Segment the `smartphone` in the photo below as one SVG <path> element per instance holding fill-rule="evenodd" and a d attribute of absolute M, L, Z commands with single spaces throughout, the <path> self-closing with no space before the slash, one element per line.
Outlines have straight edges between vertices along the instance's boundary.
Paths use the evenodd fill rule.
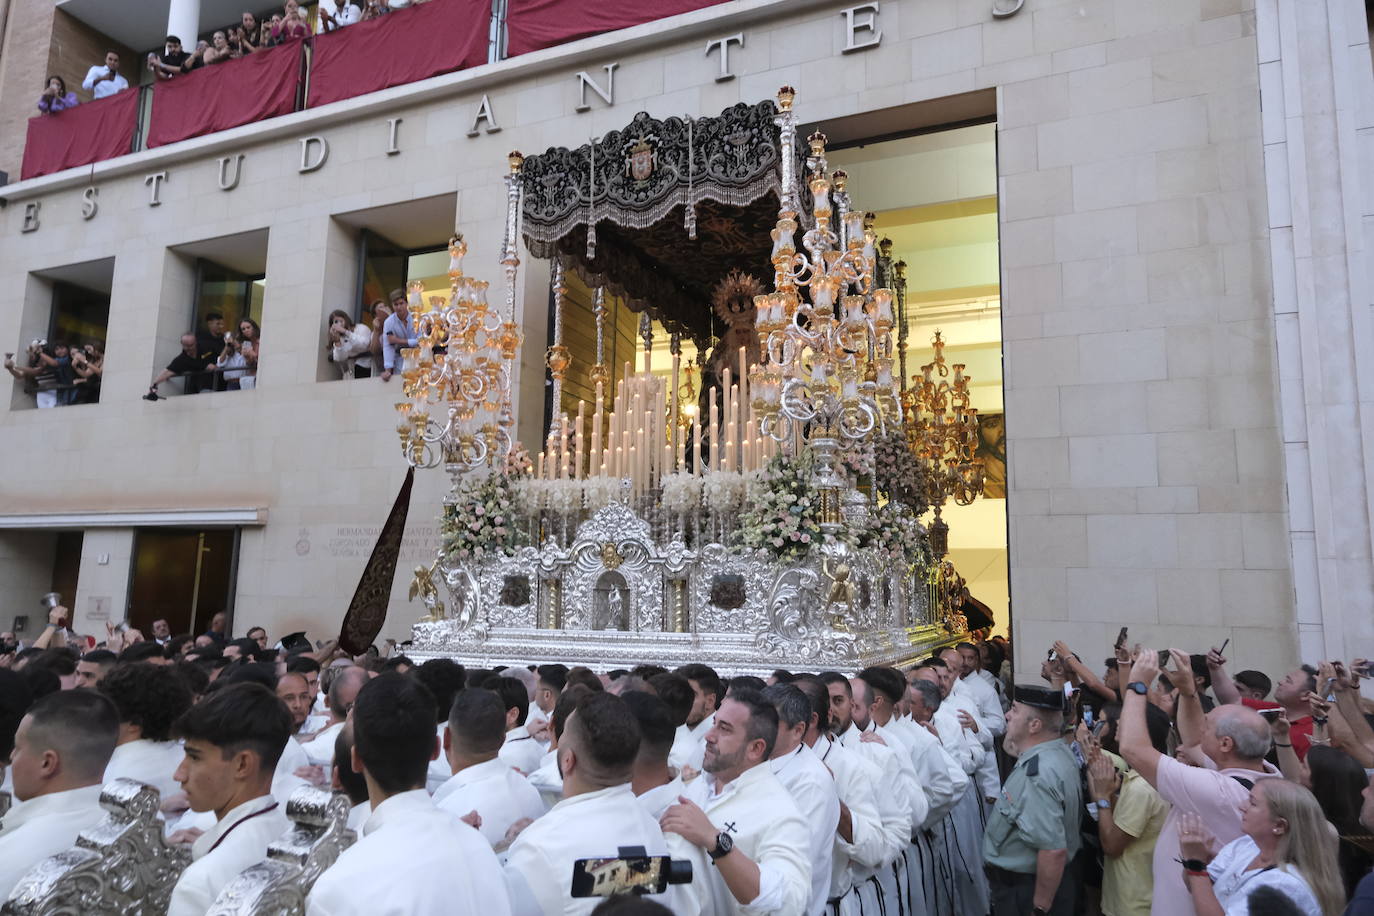
<path fill-rule="evenodd" d="M 1229 636 L 1223 643 L 1220 648 L 1216 650 L 1219 655 L 1223 655 L 1226 649 L 1229 644 Z"/>
<path fill-rule="evenodd" d="M 1094 724 L 1094 718 L 1092 708 L 1085 705 L 1082 710 L 1082 722 L 1091 730 Z"/>
<path fill-rule="evenodd" d="M 1352 672 L 1361 677 L 1371 677 L 1371 662 L 1365 662 L 1364 664 L 1352 667 Z"/>
<path fill-rule="evenodd" d="M 1167 647 L 1158 650 L 1160 668 L 1164 668 L 1168 666 L 1172 660 L 1171 649 Z"/>
<path fill-rule="evenodd" d="M 1283 709 L 1264 709 L 1258 710 L 1259 714 L 1268 721 L 1272 722 L 1278 719 L 1283 713 Z"/>
<path fill-rule="evenodd" d="M 1124 626 L 1121 628 L 1114 644 L 1115 649 L 1120 649 L 1126 645 L 1128 634 L 1128 627 Z"/>

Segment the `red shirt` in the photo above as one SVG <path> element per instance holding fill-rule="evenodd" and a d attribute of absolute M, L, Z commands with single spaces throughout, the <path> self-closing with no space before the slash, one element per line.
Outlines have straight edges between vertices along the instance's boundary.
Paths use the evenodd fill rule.
<path fill-rule="evenodd" d="M 1310 746 L 1313 729 L 1313 723 L 1310 714 L 1290 723 L 1290 741 L 1296 754 L 1300 760 L 1304 760 Z M 1281 705 L 1271 701 L 1242 698 L 1241 703 L 1250 708 L 1258 710 L 1265 710 L 1282 709 Z"/>

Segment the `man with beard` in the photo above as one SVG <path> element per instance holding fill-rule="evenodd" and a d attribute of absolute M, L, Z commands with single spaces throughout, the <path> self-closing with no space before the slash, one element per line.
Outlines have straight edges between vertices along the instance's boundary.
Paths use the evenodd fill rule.
<path fill-rule="evenodd" d="M 810 895 L 811 866 L 806 854 L 809 840 L 808 828 L 791 797 L 768 764 L 778 731 L 778 712 L 754 690 L 733 691 L 715 712 L 713 727 L 706 733 L 703 760 L 704 775 L 690 783 L 679 804 L 670 807 L 661 820 L 662 830 L 681 837 L 684 843 L 675 843 L 674 853 L 693 860 L 694 888 L 701 900 L 703 916 L 710 914 L 805 913 Z"/>
<path fill-rule="evenodd" d="M 693 771 L 700 771 L 704 754 L 704 739 L 714 723 L 714 715 L 722 694 L 722 684 L 716 672 L 707 665 L 694 663 L 680 667 L 673 673 L 686 679 L 691 687 L 694 697 L 692 706 L 683 725 L 679 727 L 669 759 L 669 764 L 681 770 L 686 766 Z"/>

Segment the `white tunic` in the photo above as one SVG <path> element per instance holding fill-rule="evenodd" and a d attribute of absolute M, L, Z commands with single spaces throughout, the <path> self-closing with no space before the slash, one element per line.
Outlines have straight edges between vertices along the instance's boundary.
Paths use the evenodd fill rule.
<path fill-rule="evenodd" d="M 810 832 L 790 794 L 767 765 L 754 766 L 716 792 L 716 780 L 708 774 L 692 781 L 683 795 L 703 809 L 718 830 L 730 832 L 735 846 L 758 866 L 760 874 L 760 894 L 746 905 L 737 901 L 705 851 L 677 838 L 673 842 L 674 856 L 692 859 L 694 872 L 693 887 L 700 899 L 702 916 L 795 914 L 806 913 L 810 895 L 811 865 L 807 854 Z"/>
<path fill-rule="evenodd" d="M 1006 731 L 1005 715 L 997 692 L 990 681 L 985 680 L 976 673 L 964 677 L 956 682 L 956 687 L 976 704 L 980 721 L 993 737 L 1001 736 Z"/>
<path fill-rule="evenodd" d="M 345 723 L 339 722 L 321 730 L 313 738 L 300 744 L 305 751 L 312 765 L 332 766 L 336 738 Z"/>
<path fill-rule="evenodd" d="M 304 748 L 293 738 L 288 738 L 274 772 L 272 788 L 272 795 L 284 808 L 292 793 L 298 788 L 311 784 L 306 780 L 295 775 L 298 768 L 310 766 L 310 759 Z"/>
<path fill-rule="evenodd" d="M 550 809 L 562 799 L 562 777 L 558 766 L 556 749 L 547 752 L 536 769 L 528 778 L 530 783 L 539 793 L 546 810 Z"/>
<path fill-rule="evenodd" d="M 104 813 L 98 804 L 102 785 L 92 785 L 84 787 L 41 795 L 15 804 L 0 822 L 0 902 L 8 898 L 14 887 L 27 871 L 42 860 L 72 847 L 79 833 L 100 823 Z"/>
<path fill-rule="evenodd" d="M 860 754 L 845 747 L 829 735 L 822 735 L 812 748 L 834 776 L 838 797 L 850 813 L 852 843 L 844 840 L 837 832 L 834 838 L 834 857 L 831 870 L 830 897 L 839 897 L 846 893 L 856 881 L 855 867 L 874 869 L 891 860 L 895 853 L 885 833 L 875 791 L 881 783 L 881 775 L 877 768 Z"/>
<path fill-rule="evenodd" d="M 531 774 L 539 767 L 546 750 L 531 737 L 525 726 L 520 725 L 507 732 L 505 742 L 499 754 L 500 758 L 512 767 L 527 775 Z"/>
<path fill-rule="evenodd" d="M 442 809 L 461 817 L 476 809 L 481 819 L 480 832 L 493 847 L 502 841 L 509 827 L 522 818 L 539 818 L 546 810 L 539 793 L 526 778 L 511 768 L 498 757 L 466 768 L 451 776 L 434 794 L 434 803 Z"/>
<path fill-rule="evenodd" d="M 809 855 L 811 866 L 811 890 L 807 912 L 817 916 L 824 910 L 832 875 L 835 838 L 840 816 L 839 799 L 834 778 L 810 747 L 802 743 L 785 756 L 771 759 L 769 763 L 775 775 L 788 790 L 803 817 L 811 836 Z"/>
<path fill-rule="evenodd" d="M 905 797 L 910 789 L 905 783 L 907 775 L 896 749 L 889 745 L 862 741 L 862 732 L 851 723 L 850 727 L 837 738 L 844 748 L 860 755 L 872 765 L 881 776 L 875 786 L 875 794 L 883 827 L 885 846 L 883 865 L 889 864 L 898 857 L 909 843 L 912 830 L 911 806 Z"/>
<path fill-rule="evenodd" d="M 436 731 L 439 751 L 437 757 L 430 761 L 427 772 L 426 789 L 431 795 L 435 794 L 441 786 L 451 778 L 452 774 L 451 765 L 443 748 L 443 740 L 448 729 L 447 722 L 437 724 Z"/>
<path fill-rule="evenodd" d="M 307 916 L 339 916 L 346 913 L 361 916 L 408 916 L 432 913 L 475 914 L 479 916 L 510 916 L 510 905 L 496 857 L 480 834 L 450 813 L 437 809 L 423 788 L 391 796 L 375 807 L 363 827 L 362 836 L 318 879 L 307 898 Z"/>
<path fill-rule="evenodd" d="M 927 799 L 929 811 L 921 826 L 927 830 L 952 810 L 964 793 L 968 784 L 968 777 L 961 767 L 945 749 L 940 739 L 921 724 L 913 721 L 906 735 L 916 778 Z"/>
<path fill-rule="evenodd" d="M 670 806 L 678 803 L 680 798 L 685 791 L 686 785 L 682 780 L 680 774 L 675 774 L 672 780 L 662 785 L 652 788 L 637 796 L 639 802 L 655 821 L 659 820 Z"/>
<path fill-rule="evenodd" d="M 678 727 L 669 757 L 669 765 L 680 770 L 686 765 L 699 773 L 702 769 L 705 747 L 705 736 L 714 725 L 714 714 L 706 717 L 695 726 L 682 725 Z"/>
<path fill-rule="evenodd" d="M 184 756 L 181 743 L 173 741 L 159 742 L 146 739 L 137 739 L 116 746 L 105 770 L 103 780 L 106 784 L 117 778 L 129 778 L 152 786 L 157 789 L 163 799 L 181 791 L 181 787 L 173 777 Z"/>
<path fill-rule="evenodd" d="M 265 858 L 268 845 L 285 834 L 290 828 L 283 806 L 268 794 L 242 804 L 231 810 L 209 830 L 196 839 L 192 847 L 192 862 L 183 872 L 173 890 L 166 916 L 204 916 L 222 889 L 242 871 Z"/>
<path fill-rule="evenodd" d="M 640 806 L 628 782 L 605 789 L 579 794 L 560 801 L 551 811 L 525 829 L 508 850 L 505 872 L 515 916 L 530 914 L 579 916 L 590 914 L 601 898 L 572 898 L 570 890 L 575 860 L 589 858 L 616 858 L 621 846 L 643 846 L 648 855 L 667 855 L 670 847 L 656 821 Z M 686 911 L 688 898 L 680 888 L 670 887 L 667 893 L 651 897 L 677 913 Z"/>

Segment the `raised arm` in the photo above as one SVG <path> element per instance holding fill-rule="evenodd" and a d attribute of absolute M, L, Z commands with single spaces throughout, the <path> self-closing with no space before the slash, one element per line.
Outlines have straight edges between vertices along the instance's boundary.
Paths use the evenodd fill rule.
<path fill-rule="evenodd" d="M 1170 653 L 1177 675 L 1170 679 L 1178 691 L 1176 718 L 1181 746 L 1194 747 L 1200 745 L 1205 728 L 1205 717 L 1197 691 L 1196 683 L 1193 678 L 1190 660 L 1188 654 L 1178 649 L 1171 649 Z"/>
<path fill-rule="evenodd" d="M 1146 711 L 1147 698 L 1129 689 L 1123 689 L 1123 709 L 1118 724 L 1118 741 L 1121 755 L 1149 784 L 1157 789 L 1159 762 L 1163 755 L 1154 747 L 1150 740 L 1147 726 Z M 1149 685 L 1156 679 L 1159 670 L 1157 652 L 1146 649 L 1138 651 L 1128 677 L 1128 683 L 1139 682 Z"/>
<path fill-rule="evenodd" d="M 1212 690 L 1218 704 L 1223 705 L 1235 705 L 1241 703 L 1241 696 L 1226 668 L 1226 659 L 1215 649 L 1210 649 L 1207 655 L 1207 664 L 1211 680 Z"/>
<path fill-rule="evenodd" d="M 1118 696 L 1102 682 L 1100 678 L 1072 652 L 1063 641 L 1057 641 L 1054 648 L 1064 661 L 1065 665 L 1082 686 L 1108 702 L 1118 702 Z"/>

